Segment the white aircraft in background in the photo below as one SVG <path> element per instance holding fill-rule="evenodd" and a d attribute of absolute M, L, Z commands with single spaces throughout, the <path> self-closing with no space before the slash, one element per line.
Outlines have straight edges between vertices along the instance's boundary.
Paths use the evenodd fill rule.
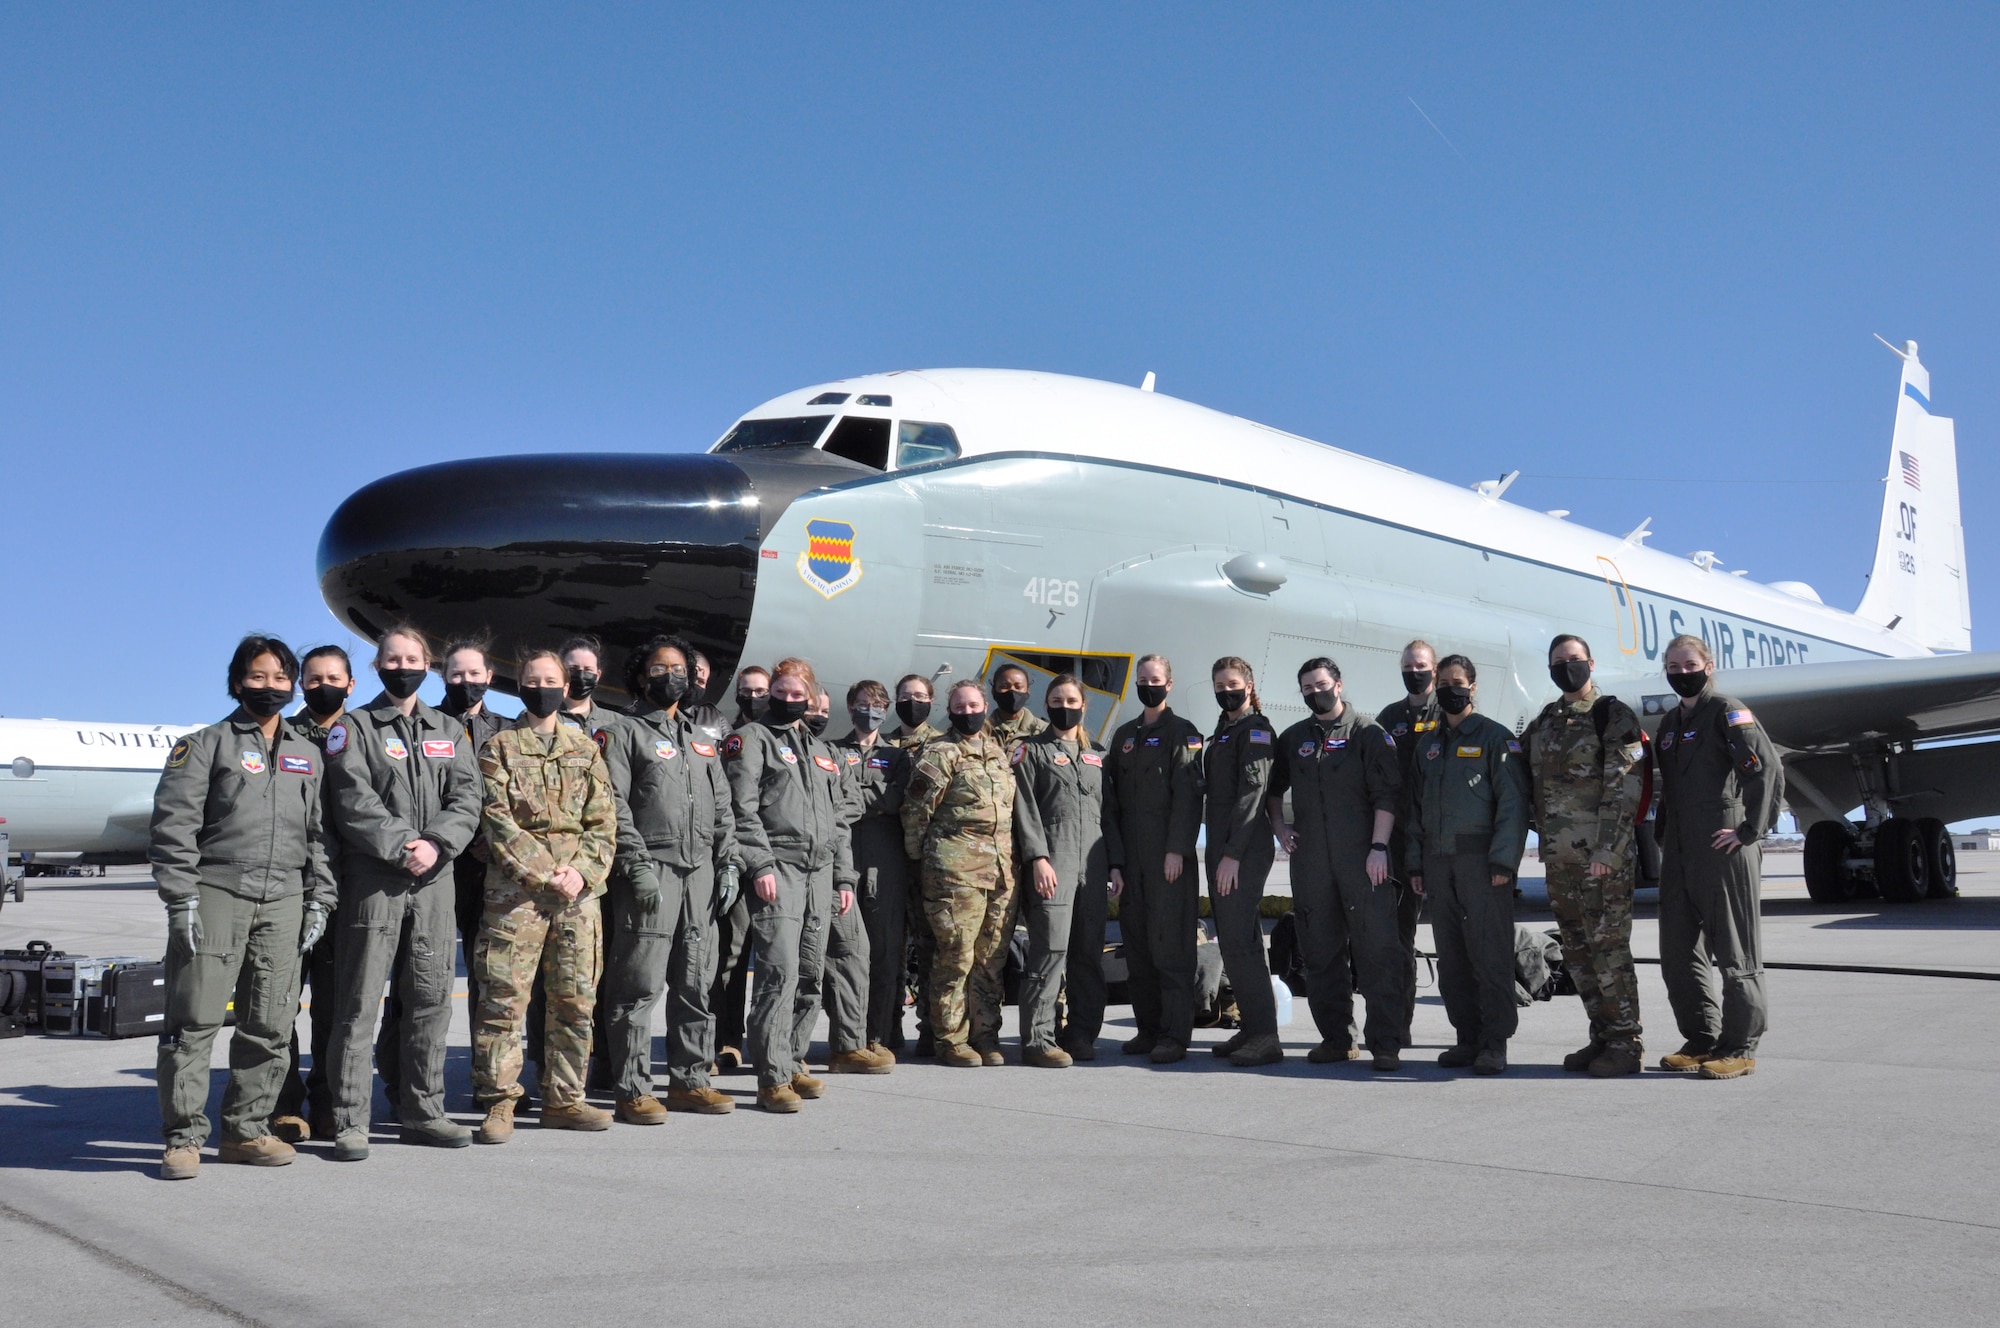
<path fill-rule="evenodd" d="M 173 742 L 196 726 L 115 724 L 47 719 L 0 719 L 0 833 L 9 836 L 8 851 L 29 860 L 114 864 L 144 862 L 155 788 Z"/>
<path fill-rule="evenodd" d="M 1549 638 L 1574 632 L 1595 644 L 1601 684 L 1652 718 L 1674 705 L 1659 655 L 1675 633 L 1697 633 L 1715 650 L 1722 689 L 1749 704 L 1784 755 L 1788 805 L 1807 830 L 1805 874 L 1814 899 L 1841 900 L 1862 889 L 1905 900 L 1952 889 L 1950 822 L 2000 811 L 2000 654 L 1966 654 L 1971 638 L 1952 421 L 1931 413 L 1930 374 L 1905 344 L 1873 574 L 1856 610 L 1841 611 L 1799 582 L 1753 583 L 1704 550 L 1681 556 L 1646 547 L 1647 522 L 1621 538 L 1503 501 L 1510 477 L 1465 488 L 1151 391 L 1048 373 L 955 368 L 875 374 L 785 392 L 748 412 L 705 454 L 564 454 L 466 459 L 385 476 L 348 497 L 328 522 L 318 556 L 326 603 L 366 638 L 401 619 L 440 639 L 492 629 L 500 687 L 520 649 L 585 629 L 601 636 L 613 679 L 630 650 L 665 626 L 685 633 L 726 679 L 739 664 L 805 651 L 834 695 L 860 678 L 985 677 L 1004 659 L 1039 679 L 1070 671 L 1084 681 L 1088 725 L 1101 735 L 1138 710 L 1131 682 L 1136 652 L 1162 651 L 1189 673 L 1224 652 L 1247 656 L 1263 675 L 1267 713 L 1281 726 L 1305 713 L 1288 685 L 1300 660 L 1325 653 L 1342 663 L 1352 701 L 1371 712 L 1399 696 L 1398 652 L 1414 636 L 1477 661 L 1482 711 L 1519 730 L 1554 693 L 1545 670 Z M 1196 678 L 1176 695 L 1197 725 L 1214 714 Z"/>

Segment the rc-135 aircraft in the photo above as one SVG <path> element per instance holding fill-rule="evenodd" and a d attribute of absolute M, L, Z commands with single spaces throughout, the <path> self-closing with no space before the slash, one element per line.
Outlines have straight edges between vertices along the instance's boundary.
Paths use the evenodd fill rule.
<path fill-rule="evenodd" d="M 317 561 L 327 604 L 365 637 L 401 620 L 437 637 L 493 631 L 500 665 L 523 646 L 589 630 L 608 644 L 607 677 L 620 677 L 624 655 L 662 627 L 684 631 L 727 678 L 738 662 L 807 654 L 834 695 L 860 677 L 981 677 L 1007 659 L 1042 677 L 1073 671 L 1088 685 L 1087 722 L 1101 737 L 1137 709 L 1131 686 L 1135 656 L 1159 650 L 1191 675 L 1225 652 L 1256 661 L 1269 714 L 1282 725 L 1306 714 L 1289 684 L 1300 661 L 1324 652 L 1341 662 L 1351 700 L 1372 711 L 1400 695 L 1399 650 L 1414 636 L 1469 655 L 1481 669 L 1481 709 L 1520 730 L 1551 695 L 1544 648 L 1558 631 L 1593 642 L 1600 683 L 1652 717 L 1673 704 L 1659 656 L 1673 634 L 1696 632 L 1716 651 L 1723 688 L 1749 703 L 1785 754 L 1788 803 L 1808 832 L 1807 877 L 1814 898 L 1842 900 L 1861 890 L 1906 900 L 1953 889 L 1948 821 L 2000 812 L 2000 741 L 1964 742 L 2000 734 L 2000 654 L 1967 655 L 1969 618 L 1952 422 L 1930 412 L 1929 373 L 1906 344 L 1874 573 L 1854 613 L 1830 608 L 1803 583 L 1758 584 L 1724 570 L 1708 552 L 1680 558 L 1644 547 L 1645 526 L 1620 539 L 1502 501 L 1506 478 L 1465 489 L 1151 391 L 1048 373 L 962 369 L 886 373 L 804 388 L 750 410 L 704 455 L 531 455 L 454 461 L 387 476 L 347 498 L 326 526 Z M 1206 687 L 1176 692 L 1190 719 L 1210 721 Z"/>

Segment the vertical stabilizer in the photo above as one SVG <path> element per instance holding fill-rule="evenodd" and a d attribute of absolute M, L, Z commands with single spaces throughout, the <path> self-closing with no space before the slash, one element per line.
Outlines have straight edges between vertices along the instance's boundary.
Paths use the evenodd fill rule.
<path fill-rule="evenodd" d="M 1969 598 L 1966 578 L 1953 421 L 1932 413 L 1929 375 L 1912 340 L 1897 352 L 1903 364 L 1874 569 L 1856 615 L 1916 644 L 1938 651 L 1965 651 L 1971 648 Z"/>

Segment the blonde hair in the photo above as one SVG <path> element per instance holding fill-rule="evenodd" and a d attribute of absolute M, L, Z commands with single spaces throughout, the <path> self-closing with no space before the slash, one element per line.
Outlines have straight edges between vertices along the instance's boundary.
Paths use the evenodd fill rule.
<path fill-rule="evenodd" d="M 1401 653 L 1404 657 L 1414 651 L 1421 650 L 1427 652 L 1431 657 L 1435 669 L 1438 656 L 1435 647 L 1426 640 L 1419 638 L 1413 640 L 1406 644 Z"/>
<path fill-rule="evenodd" d="M 379 665 L 386 652 L 386 642 L 393 637 L 402 637 L 419 645 L 422 651 L 426 669 L 437 662 L 428 638 L 414 628 L 404 624 L 397 624 L 385 630 L 376 638 L 374 663 Z"/>
<path fill-rule="evenodd" d="M 1211 669 L 1211 678 L 1225 670 L 1235 670 L 1242 673 L 1246 681 L 1250 709 L 1254 712 L 1262 713 L 1261 700 L 1258 694 L 1254 670 L 1247 660 L 1237 656 L 1225 656 L 1216 660 Z"/>
<path fill-rule="evenodd" d="M 1165 655 L 1157 653 L 1149 653 L 1139 657 L 1134 666 L 1134 675 L 1147 664 L 1157 662 L 1163 665 L 1166 673 L 1167 680 L 1170 684 L 1174 680 L 1171 662 Z"/>
<path fill-rule="evenodd" d="M 1664 664 L 1665 653 L 1678 648 L 1690 650 L 1711 666 L 1716 662 L 1709 644 L 1699 636 L 1688 634 L 1682 634 L 1672 637 L 1661 657 Z"/>

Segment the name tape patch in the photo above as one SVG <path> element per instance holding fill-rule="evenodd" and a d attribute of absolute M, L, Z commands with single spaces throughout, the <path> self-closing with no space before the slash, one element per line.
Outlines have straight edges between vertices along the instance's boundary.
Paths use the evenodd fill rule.
<path fill-rule="evenodd" d="M 422 754 L 426 759 L 451 759 L 455 757 L 455 740 L 423 740 L 422 745 Z"/>
<path fill-rule="evenodd" d="M 313 766 L 310 758 L 302 756 L 293 756 L 287 755 L 279 757 L 279 768 L 281 772 L 305 775 L 313 774 Z"/>

